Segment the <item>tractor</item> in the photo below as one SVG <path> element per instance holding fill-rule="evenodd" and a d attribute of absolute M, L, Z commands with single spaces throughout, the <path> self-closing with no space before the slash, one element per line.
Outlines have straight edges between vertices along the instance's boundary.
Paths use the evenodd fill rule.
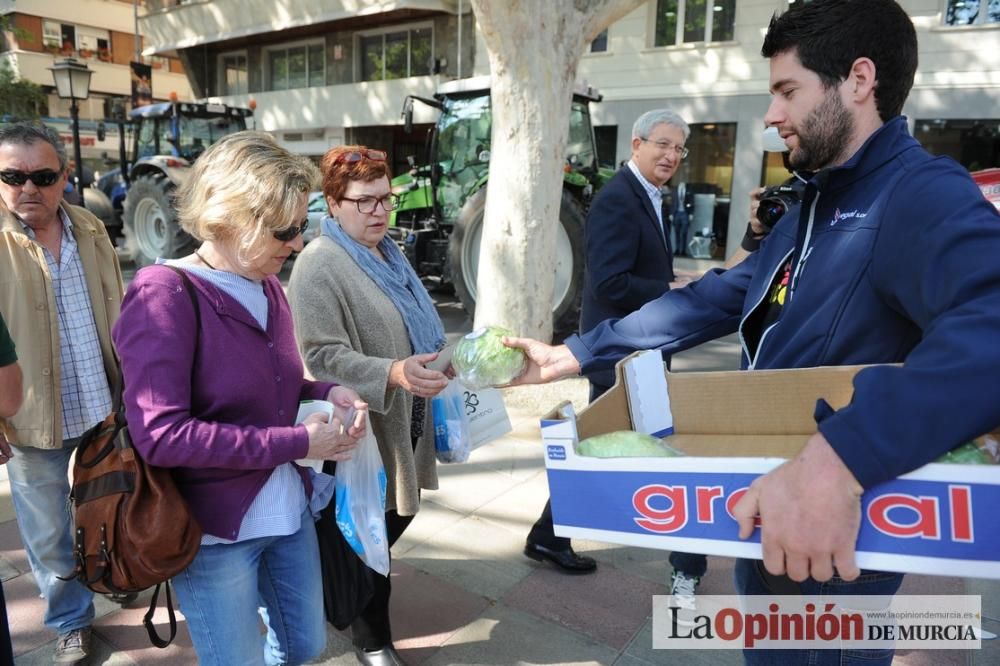
<path fill-rule="evenodd" d="M 131 165 L 124 163 L 124 148 L 121 152 L 123 163 L 118 178 L 120 182 L 112 186 L 109 196 L 120 215 L 127 253 L 139 267 L 153 263 L 158 257 L 175 258 L 193 251 L 195 242 L 178 224 L 172 200 L 174 190 L 183 181 L 191 165 L 207 147 L 227 135 L 246 129 L 246 120 L 253 112 L 249 109 L 211 103 L 171 101 L 138 107 L 129 112 L 133 141 Z M 123 145 L 126 133 L 121 132 Z"/>
<path fill-rule="evenodd" d="M 426 164 L 417 166 L 411 156 L 411 171 L 392 179 L 393 191 L 401 200 L 390 221 L 390 231 L 419 275 L 454 289 L 468 313 L 473 315 L 477 298 L 477 279 L 486 195 L 492 130 L 489 76 L 447 82 L 430 98 L 406 96 L 402 113 L 405 130 L 411 132 L 414 101 L 436 108 L 440 115 L 428 135 Z M 578 86 L 573 95 L 557 240 L 553 321 L 555 332 L 571 332 L 577 327 L 583 286 L 584 252 L 583 232 L 588 205 L 595 191 L 614 175 L 612 171 L 598 166 L 595 138 L 590 118 L 589 104 L 602 99 L 591 87 Z"/>

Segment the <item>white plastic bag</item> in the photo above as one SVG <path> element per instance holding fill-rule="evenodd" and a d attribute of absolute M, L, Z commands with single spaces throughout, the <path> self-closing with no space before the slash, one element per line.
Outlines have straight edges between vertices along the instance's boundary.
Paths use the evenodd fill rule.
<path fill-rule="evenodd" d="M 387 576 L 390 568 L 388 543 L 385 520 L 386 476 L 378 447 L 366 412 L 366 434 L 359 442 L 350 460 L 337 462 L 336 471 L 336 521 L 345 539 L 366 565 L 383 576 Z"/>
<path fill-rule="evenodd" d="M 465 407 L 465 389 L 458 381 L 452 380 L 447 387 L 431 400 L 431 405 L 434 428 L 435 451 L 438 461 L 444 463 L 461 463 L 467 460 L 472 449 L 468 418 Z"/>

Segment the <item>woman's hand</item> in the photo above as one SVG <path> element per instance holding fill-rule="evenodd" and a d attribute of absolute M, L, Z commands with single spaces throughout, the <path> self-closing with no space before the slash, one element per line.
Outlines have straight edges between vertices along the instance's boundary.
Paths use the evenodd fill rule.
<path fill-rule="evenodd" d="M 348 434 L 355 438 L 360 438 L 365 434 L 366 426 L 366 416 L 369 405 L 363 401 L 355 390 L 345 386 L 336 386 L 331 388 L 326 399 L 334 405 L 334 416 L 333 425 L 338 426 L 342 424 L 346 427 Z"/>
<path fill-rule="evenodd" d="M 437 359 L 439 353 L 431 353 L 427 354 L 417 354 L 402 360 L 394 361 L 390 369 L 389 378 L 389 387 L 399 387 L 418 397 L 431 398 L 435 396 L 447 386 L 448 378 L 444 373 L 426 368 L 425 365 Z"/>
<path fill-rule="evenodd" d="M 309 437 L 309 447 L 305 457 L 312 459 L 342 461 L 350 459 L 354 449 L 358 443 L 358 437 L 350 435 L 351 429 L 344 433 L 338 419 L 335 418 L 329 423 L 325 414 L 315 413 L 307 417 L 303 422 Z"/>

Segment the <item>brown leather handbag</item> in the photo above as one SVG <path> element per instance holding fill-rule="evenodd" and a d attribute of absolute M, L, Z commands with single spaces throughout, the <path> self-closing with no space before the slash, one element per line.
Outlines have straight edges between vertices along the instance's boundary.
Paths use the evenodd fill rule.
<path fill-rule="evenodd" d="M 85 433 L 76 451 L 71 497 L 73 502 L 76 528 L 74 554 L 78 566 L 65 579 L 75 578 L 95 592 L 124 594 L 137 592 L 156 586 L 144 623 L 152 643 L 161 648 L 170 644 L 176 633 L 176 622 L 168 580 L 187 567 L 199 552 L 202 531 L 176 486 L 169 469 L 148 465 L 135 449 L 128 433 L 120 384 L 115 390 L 113 411 L 105 420 Z M 165 586 L 171 634 L 167 640 L 160 639 L 152 623 L 161 585 Z M 179 271 L 195 307 L 196 321 L 200 320 L 197 302 L 187 276 Z"/>

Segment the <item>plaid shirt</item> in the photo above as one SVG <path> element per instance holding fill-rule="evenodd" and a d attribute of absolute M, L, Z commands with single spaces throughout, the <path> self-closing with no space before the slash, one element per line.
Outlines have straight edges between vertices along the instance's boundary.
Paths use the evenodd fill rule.
<path fill-rule="evenodd" d="M 47 249 L 43 248 L 50 275 L 58 313 L 61 376 L 60 383 L 64 440 L 76 438 L 106 417 L 112 408 L 112 397 L 105 370 L 90 298 L 76 241 L 72 233 L 72 223 L 61 209 L 59 213 L 63 228 L 59 263 Z M 21 223 L 29 237 L 35 239 L 34 230 Z"/>

